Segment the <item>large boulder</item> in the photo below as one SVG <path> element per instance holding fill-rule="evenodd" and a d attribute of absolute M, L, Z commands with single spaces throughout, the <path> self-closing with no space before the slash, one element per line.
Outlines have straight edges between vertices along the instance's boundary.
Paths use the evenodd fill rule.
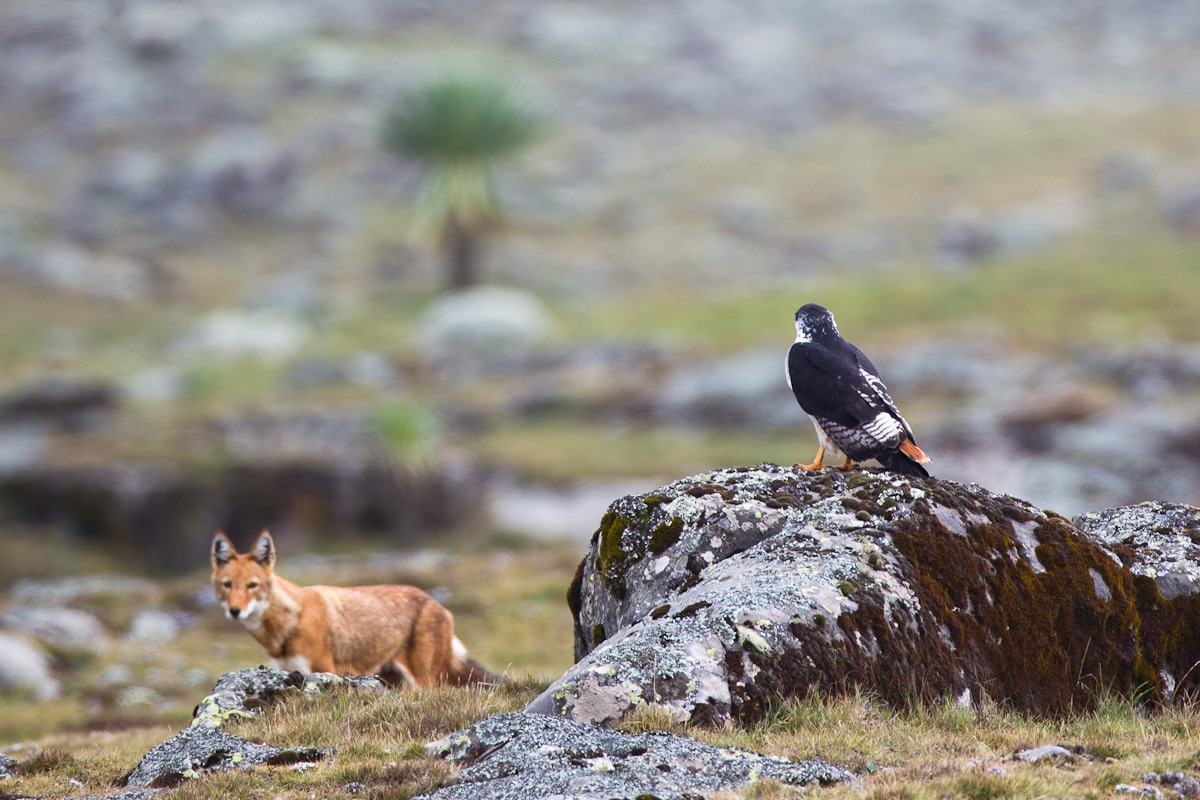
<path fill-rule="evenodd" d="M 614 502 L 602 520 L 570 590 L 578 663 L 527 708 L 599 724 L 619 719 L 640 706 L 656 702 L 682 719 L 711 724 L 758 721 L 776 699 L 863 689 L 891 704 L 950 696 L 966 704 L 989 698 L 1023 711 L 1053 714 L 1088 706 L 1103 691 L 1164 701 L 1174 692 L 1199 689 L 1200 595 L 1182 577 L 1156 583 L 1158 572 L 1195 576 L 1196 549 L 1182 553 L 1179 537 L 1191 535 L 1173 517 L 1161 516 L 1147 526 L 1118 515 L 1139 533 L 1114 545 L 1055 514 L 975 486 L 868 471 L 805 473 L 795 469 L 765 465 L 699 475 Z"/>
<path fill-rule="evenodd" d="M 844 781 L 853 777 L 848 771 L 818 759 L 794 761 L 731 748 L 720 748 L 689 738 L 662 732 L 628 734 L 538 714 L 510 713 L 491 717 L 428 746 L 428 750 L 466 767 L 425 799 L 430 800 L 490 800 L 497 798 L 571 797 L 577 800 L 646 797 L 668 800 L 693 798 L 736 789 L 761 779 L 796 786 Z"/>

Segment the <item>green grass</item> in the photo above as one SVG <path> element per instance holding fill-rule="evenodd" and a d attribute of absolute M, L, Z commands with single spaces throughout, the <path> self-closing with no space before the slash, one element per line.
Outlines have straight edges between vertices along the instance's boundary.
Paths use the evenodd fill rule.
<path fill-rule="evenodd" d="M 1064 241 L 1038 254 L 1000 259 L 974 268 L 945 271 L 918 268 L 875 275 L 853 273 L 811 281 L 716 292 L 658 282 L 581 302 L 561 295 L 546 298 L 563 347 L 601 342 L 667 342 L 673 363 L 681 364 L 755 348 L 776 348 L 782 354 L 793 338 L 792 314 L 803 302 L 818 301 L 835 311 L 843 334 L 875 355 L 886 375 L 886 355 L 921 341 L 987 338 L 1017 349 L 1062 352 L 1079 345 L 1107 346 L 1118 340 L 1200 342 L 1193 299 L 1200 296 L 1200 243 L 1148 228 L 1117 227 Z M 600 476 L 672 475 L 720 465 L 799 461 L 812 446 L 799 419 L 795 439 L 664 426 L 612 426 L 596 420 L 595 410 L 620 397 L 630 378 L 622 375 L 595 376 L 580 370 L 555 380 L 569 403 L 558 415 L 512 421 L 494 417 L 526 384 L 509 376 L 475 382 L 466 393 L 459 384 L 443 384 L 415 367 L 404 391 L 380 391 L 350 384 L 296 388 L 286 385 L 286 364 L 206 359 L 181 362 L 184 396 L 169 405 L 129 407 L 103 435 L 55 440 L 53 455 L 65 463 L 108 463 L 114 459 L 182 464 L 214 464 L 224 459 L 222 438 L 199 434 L 218 416 L 245 409 L 274 414 L 322 409 L 373 416 L 382 440 L 418 459 L 447 440 L 495 466 L 530 477 L 569 480 Z M 411 367 L 416 316 L 431 296 L 420 289 L 382 293 L 354 314 L 333 313 L 316 323 L 312 351 L 336 360 L 366 349 L 386 354 Z M 136 356 L 138 340 L 162 341 L 164 321 L 148 310 L 118 322 L 102 320 L 93 312 L 77 309 L 73 325 L 78 343 L 63 355 L 65 369 L 97 377 L 118 377 L 153 365 L 157 356 Z M 41 357 L 25 343 L 49 336 L 36 319 L 66 325 L 65 311 L 44 295 L 17 292 L 0 296 L 0 336 L 14 350 L 0 353 L 0 376 L 31 373 Z M 439 439 L 423 409 L 464 408 L 499 422 L 480 433 Z M 15 322 L 1 312 L 16 311 Z"/>
<path fill-rule="evenodd" d="M 594 477 L 663 477 L 708 470 L 717 466 L 750 465 L 764 462 L 794 463 L 813 454 L 798 419 L 796 437 L 782 437 L 772 433 L 691 429 L 665 426 L 617 426 L 571 419 L 548 419 L 508 424 L 491 430 L 478 437 L 474 445 L 484 459 L 528 477 L 549 481 L 561 481 L 584 475 Z"/>
<path fill-rule="evenodd" d="M 1083 241 L 1067 241 L 1036 255 L 998 259 L 978 267 L 943 271 L 919 268 L 878 275 L 850 274 L 798 284 L 711 295 L 668 287 L 649 288 L 612 304 L 596 303 L 572 311 L 568 317 L 579 338 L 650 338 L 682 343 L 699 352 L 734 352 L 750 347 L 776 345 L 783 351 L 793 338 L 792 315 L 805 302 L 819 302 L 834 311 L 843 334 L 856 341 L 887 345 L 927 338 L 1001 336 L 1020 346 L 1059 349 L 1082 343 L 1110 343 L 1119 336 L 1200 341 L 1200 323 L 1196 322 L 1194 298 L 1200 295 L 1200 243 L 1165 234 L 1122 235 L 1114 232 Z"/>

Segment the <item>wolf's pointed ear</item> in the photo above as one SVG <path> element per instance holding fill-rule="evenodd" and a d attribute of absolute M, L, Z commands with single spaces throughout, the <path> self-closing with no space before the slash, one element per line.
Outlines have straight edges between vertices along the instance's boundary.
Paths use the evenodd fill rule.
<path fill-rule="evenodd" d="M 268 530 L 264 529 L 255 542 L 252 551 L 254 559 L 262 566 L 269 569 L 273 568 L 276 558 L 276 551 L 274 542 Z"/>
<path fill-rule="evenodd" d="M 211 549 L 211 561 L 214 568 L 228 564 L 237 553 L 231 541 L 223 531 L 217 530 L 214 536 Z"/>

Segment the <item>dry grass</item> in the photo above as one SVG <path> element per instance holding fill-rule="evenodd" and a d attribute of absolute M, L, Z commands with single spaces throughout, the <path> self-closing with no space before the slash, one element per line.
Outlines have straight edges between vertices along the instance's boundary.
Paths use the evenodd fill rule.
<path fill-rule="evenodd" d="M 36 744 L 73 731 L 120 730 L 164 723 L 179 729 L 189 721 L 193 706 L 224 672 L 266 663 L 266 653 L 239 625 L 224 618 L 212 599 L 206 571 L 162 584 L 157 600 L 146 601 L 103 595 L 73 604 L 104 621 L 114 637 L 111 647 L 59 649 L 57 676 L 64 689 L 61 698 L 34 704 L 22 695 L 0 695 L 0 747 L 21 742 Z M 427 589 L 439 589 L 456 619 L 456 631 L 476 659 L 494 671 L 524 680 L 550 680 L 572 663 L 572 621 L 565 602 L 566 588 L 581 555 L 578 547 L 558 542 L 504 547 L 486 544 L 483 536 L 462 534 L 458 540 L 444 542 L 449 549 L 435 558 L 373 558 L 369 552 L 324 561 L 320 558 L 280 561 L 279 572 L 304 583 L 411 583 Z M 196 620 L 168 642 L 124 641 L 137 602 L 150 602 L 162 610 L 193 616 Z M 97 564 L 85 557 L 79 567 L 93 568 Z"/>
<path fill-rule="evenodd" d="M 620 726 L 627 731 L 667 730 L 723 746 L 734 746 L 795 759 L 819 757 L 850 768 L 858 774 L 851 783 L 820 789 L 824 798 L 993 798 L 1044 797 L 1089 798 L 1107 795 L 1117 783 L 1139 785 L 1147 772 L 1200 770 L 1200 708 L 1190 704 L 1151 713 L 1114 698 L 1095 711 L 1058 720 L 1029 718 L 992 705 L 971 711 L 948 703 L 896 712 L 857 695 L 779 705 L 761 725 L 711 730 L 681 725 L 661 709 L 645 709 Z M 353 794 L 371 798 L 405 798 L 431 790 L 455 772 L 456 767 L 426 754 L 423 745 L 488 716 L 520 708 L 546 685 L 541 679 L 526 679 L 495 689 L 440 689 L 381 693 L 336 692 L 285 698 L 254 719 L 237 722 L 232 730 L 241 736 L 281 746 L 319 746 L 337 749 L 335 757 L 306 769 L 275 766 L 206 776 L 187 782 L 164 796 L 200 800 L 231 797 L 332 798 Z M 162 729 L 96 736 L 74 735 L 49 741 L 20 776 L 21 784 L 3 787 L 38 795 L 67 796 L 112 791 L 112 783 L 133 765 L 135 749 L 147 747 Z M 792 797 L 812 793 L 764 781 L 721 796 L 727 798 Z M 1029 765 L 1014 758 L 1016 752 L 1045 744 L 1062 745 L 1072 756 Z"/>
<path fill-rule="evenodd" d="M 117 731 L 76 732 L 49 737 L 37 743 L 28 743 L 17 749 L 5 748 L 6 752 L 21 763 L 13 778 L 0 783 L 0 793 L 37 797 L 64 797 L 111 794 L 119 790 L 119 782 L 137 763 L 146 751 L 176 732 L 176 726 L 157 725 Z"/>

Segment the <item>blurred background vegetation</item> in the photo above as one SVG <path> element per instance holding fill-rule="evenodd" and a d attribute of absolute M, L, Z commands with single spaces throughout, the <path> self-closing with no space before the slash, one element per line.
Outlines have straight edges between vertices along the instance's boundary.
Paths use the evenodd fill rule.
<path fill-rule="evenodd" d="M 618 495 L 712 467 L 808 459 L 816 445 L 781 376 L 795 308 L 813 300 L 832 308 L 845 335 L 872 355 L 941 477 L 977 482 L 1067 514 L 1147 499 L 1200 501 L 1200 61 L 1200 34 L 1191 3 L 1007 5 L 944 2 L 745 4 L 408 3 L 379 1 L 42 3 L 0 5 L 0 630 L 42 651 L 48 684 L 11 690 L 0 743 L 61 728 L 181 719 L 220 671 L 261 661 L 253 641 L 218 617 L 206 585 L 207 542 L 219 526 L 244 547 L 262 526 L 276 534 L 285 576 L 347 583 L 407 579 L 440 591 L 484 663 L 551 677 L 570 661 L 563 591 L 604 506 Z M 79 583 L 87 575 L 130 576 L 137 582 Z"/>

